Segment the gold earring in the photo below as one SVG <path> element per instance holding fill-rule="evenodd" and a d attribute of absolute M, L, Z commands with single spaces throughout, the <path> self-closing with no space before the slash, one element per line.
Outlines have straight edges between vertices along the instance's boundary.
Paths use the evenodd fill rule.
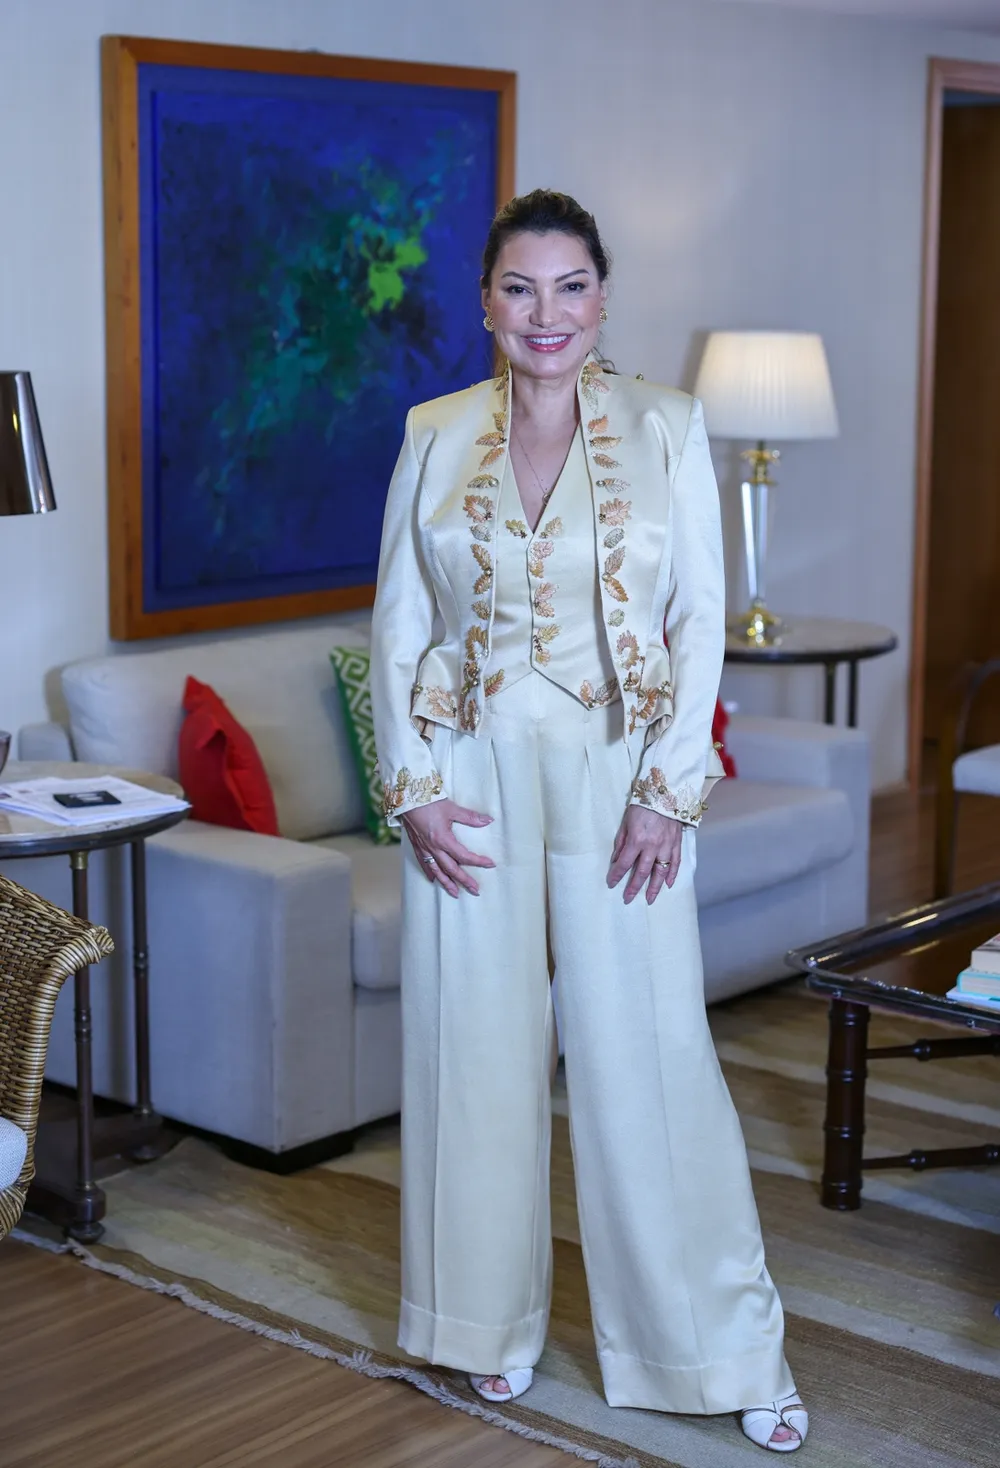
<path fill-rule="evenodd" d="M 490 333 L 493 333 L 495 329 L 495 324 L 489 311 L 484 315 L 483 325 L 486 331 Z"/>
<path fill-rule="evenodd" d="M 602 306 L 600 314 L 600 320 L 602 324 L 606 323 L 608 319 L 608 314 L 606 309 Z"/>

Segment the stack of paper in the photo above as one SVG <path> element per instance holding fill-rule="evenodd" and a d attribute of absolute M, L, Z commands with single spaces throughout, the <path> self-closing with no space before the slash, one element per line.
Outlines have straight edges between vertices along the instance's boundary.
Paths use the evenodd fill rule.
<path fill-rule="evenodd" d="M 56 825 L 84 829 L 153 818 L 174 811 L 187 812 L 190 807 L 183 798 L 163 794 L 114 776 L 100 776 L 81 779 L 65 779 L 52 777 L 0 784 L 0 812 L 31 816 Z M 78 806 L 67 806 L 55 800 L 56 794 L 76 797 L 86 802 Z M 115 798 L 112 803 L 101 799 L 104 793 Z"/>
<path fill-rule="evenodd" d="M 961 971 L 955 987 L 949 991 L 947 997 L 1000 1010 L 1000 934 L 973 950 L 969 966 Z"/>

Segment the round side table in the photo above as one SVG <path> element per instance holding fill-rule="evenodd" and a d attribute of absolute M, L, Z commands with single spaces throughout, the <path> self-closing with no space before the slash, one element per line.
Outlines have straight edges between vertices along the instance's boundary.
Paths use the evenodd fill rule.
<path fill-rule="evenodd" d="M 847 723 L 852 728 L 857 726 L 858 664 L 862 661 L 887 654 L 898 646 L 897 636 L 888 628 L 875 624 L 828 618 L 790 616 L 771 642 L 758 644 L 751 641 L 737 631 L 727 630 L 725 649 L 725 663 L 764 666 L 823 665 L 825 680 L 824 719 L 827 724 L 835 724 L 836 688 L 836 670 L 841 663 L 848 664 L 848 690 Z"/>
<path fill-rule="evenodd" d="M 135 1026 L 136 1102 L 132 1113 L 95 1122 L 93 1111 L 92 1030 L 89 968 L 75 975 L 74 1014 L 77 1084 L 74 1122 L 50 1121 L 39 1124 L 35 1150 L 36 1174 L 28 1196 L 28 1209 L 58 1224 L 82 1242 L 95 1242 L 104 1232 L 101 1222 L 106 1210 L 105 1194 L 94 1179 L 97 1158 L 125 1155 L 143 1161 L 160 1154 L 163 1125 L 152 1106 L 149 1057 L 148 946 L 147 942 L 145 839 L 184 821 L 187 811 L 172 811 L 150 818 L 112 820 L 83 830 L 54 824 L 32 817 L 0 811 L 0 860 L 67 855 L 71 867 L 74 915 L 88 921 L 88 864 L 90 852 L 125 845 L 130 846 Z M 10 782 L 46 777 L 98 779 L 113 775 L 162 793 L 184 797 L 181 788 L 169 779 L 144 772 L 97 764 L 48 762 L 9 762 L 0 779 Z"/>

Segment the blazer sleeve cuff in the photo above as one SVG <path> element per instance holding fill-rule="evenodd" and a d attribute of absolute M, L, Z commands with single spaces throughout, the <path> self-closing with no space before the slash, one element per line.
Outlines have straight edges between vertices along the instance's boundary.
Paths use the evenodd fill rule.
<path fill-rule="evenodd" d="M 379 767 L 383 793 L 383 812 L 388 825 L 394 827 L 400 826 L 400 817 L 415 808 L 447 798 L 442 775 L 431 765 L 425 774 L 415 774 L 405 765 L 389 773 L 387 778 Z"/>
<path fill-rule="evenodd" d="M 657 762 L 654 743 L 633 782 L 630 803 L 643 806 L 694 828 L 698 826 L 707 807 L 708 796 L 719 779 L 724 778 L 724 772 L 717 750 L 712 748 L 705 775 L 700 779 L 691 776 L 674 778 Z"/>

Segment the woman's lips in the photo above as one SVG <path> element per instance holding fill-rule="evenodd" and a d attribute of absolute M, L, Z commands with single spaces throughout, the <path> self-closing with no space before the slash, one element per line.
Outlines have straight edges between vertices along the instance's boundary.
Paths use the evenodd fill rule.
<path fill-rule="evenodd" d="M 532 351 L 547 353 L 558 352 L 565 348 L 572 339 L 572 334 L 538 334 L 522 338 Z"/>

